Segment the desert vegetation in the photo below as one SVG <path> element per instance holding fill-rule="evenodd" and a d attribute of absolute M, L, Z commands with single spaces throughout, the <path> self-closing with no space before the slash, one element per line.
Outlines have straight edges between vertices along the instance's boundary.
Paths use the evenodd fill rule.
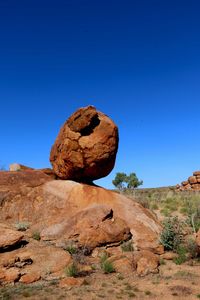
<path fill-rule="evenodd" d="M 112 182 L 113 185 L 120 191 L 131 190 L 138 187 L 143 184 L 143 181 L 138 179 L 138 178 L 135 172 L 134 174 L 133 172 L 128 175 L 126 173 L 122 172 L 118 172 Z"/>

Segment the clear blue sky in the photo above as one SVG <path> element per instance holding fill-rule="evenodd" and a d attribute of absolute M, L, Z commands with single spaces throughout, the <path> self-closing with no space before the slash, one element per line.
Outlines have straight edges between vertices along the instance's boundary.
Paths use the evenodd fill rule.
<path fill-rule="evenodd" d="M 200 169 L 200 9 L 199 0 L 158 0 L 120 0 L 64 0 L 51 1 L 37 0 L 0 0 L 0 102 L 1 106 L 0 127 L 0 165 L 7 167 L 10 163 L 17 162 L 37 168 L 49 167 L 49 152 L 62 124 L 77 108 L 91 104 L 111 117 L 119 127 L 120 143 L 115 168 L 111 174 L 97 183 L 109 188 L 116 172 L 135 172 L 144 182 L 144 187 L 155 187 L 175 184 L 185 179 L 195 170 Z"/>

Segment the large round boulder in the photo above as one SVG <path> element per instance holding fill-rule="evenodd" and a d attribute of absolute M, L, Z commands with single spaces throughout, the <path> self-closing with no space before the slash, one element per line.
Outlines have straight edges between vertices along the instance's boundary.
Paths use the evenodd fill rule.
<path fill-rule="evenodd" d="M 78 110 L 70 116 L 61 129 L 51 150 L 50 157 L 50 161 L 57 176 L 62 179 L 67 179 L 84 182 L 91 181 L 107 176 L 114 167 L 116 155 L 118 147 L 118 128 L 110 118 L 104 114 L 96 110 L 96 108 L 92 106 L 87 106 Z"/>

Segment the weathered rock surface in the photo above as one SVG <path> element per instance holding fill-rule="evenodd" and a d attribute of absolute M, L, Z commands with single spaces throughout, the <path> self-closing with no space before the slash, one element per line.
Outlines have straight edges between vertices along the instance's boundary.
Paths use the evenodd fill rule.
<path fill-rule="evenodd" d="M 87 255 L 96 250 L 107 249 L 111 256 L 114 266 L 118 272 L 129 274 L 137 268 L 138 274 L 147 274 L 151 272 L 156 272 L 156 260 L 153 252 L 161 254 L 164 250 L 159 243 L 159 236 L 161 227 L 155 216 L 151 212 L 132 200 L 122 195 L 99 187 L 68 180 L 52 180 L 51 177 L 38 170 L 27 170 L 12 172 L 0 172 L 0 224 L 0 282 L 6 283 L 13 282 L 31 283 L 41 279 L 48 280 L 49 277 L 63 278 L 65 268 L 71 264 L 73 258 L 65 249 L 71 246 L 78 250 L 77 255 Z M 120 243 L 132 239 L 135 254 L 124 255 L 121 251 Z M 16 223 L 26 222 L 30 225 L 27 231 L 20 232 L 13 229 Z M 40 242 L 33 239 L 34 232 L 39 232 L 41 238 Z M 66 279 L 60 284 L 63 286 L 74 285 Z M 87 264 L 92 259 L 99 261 L 99 257 L 88 256 Z M 26 242 L 23 248 L 19 248 L 21 239 Z M 139 256 L 140 251 L 143 258 L 136 260 Z M 80 268 L 84 271 L 84 264 Z M 91 269 L 90 265 L 86 265 L 86 267 Z"/>
<path fill-rule="evenodd" d="M 84 284 L 84 278 L 80 278 L 68 277 L 69 278 L 64 278 L 60 281 L 59 286 L 59 287 L 64 288 L 70 288 L 74 286 L 80 286 Z"/>
<path fill-rule="evenodd" d="M 159 257 L 159 256 L 147 250 L 141 250 L 143 251 L 138 251 L 138 253 L 135 253 L 134 257 L 136 262 L 137 267 L 137 271 L 138 275 L 143 276 L 144 276 L 150 273 L 158 273 Z"/>
<path fill-rule="evenodd" d="M 96 204 L 77 213 L 71 218 L 58 224 L 54 224 L 41 232 L 41 238 L 44 240 L 52 240 L 57 239 L 56 244 L 66 248 L 70 241 L 77 244 L 75 245 L 79 248 L 87 247 L 88 249 L 92 250 L 97 247 L 107 244 L 115 243 L 115 244 L 128 239 L 131 238 L 130 230 L 125 221 L 118 217 L 113 218 L 113 213 L 111 208 L 105 205 L 100 205 Z"/>
<path fill-rule="evenodd" d="M 5 252 L 0 254 L 0 280 L 4 282 L 10 282 L 19 280 L 21 282 L 26 283 L 30 283 L 38 280 L 41 278 L 45 279 L 47 275 L 60 272 L 60 274 L 64 274 L 64 270 L 72 261 L 70 254 L 64 250 L 35 241 L 26 245 L 26 247 L 17 249 L 9 252 Z"/>
<path fill-rule="evenodd" d="M 0 217 L 3 222 L 12 224 L 25 221 L 30 223 L 30 231 L 39 231 L 43 239 L 62 247 L 70 240 L 80 247 L 87 246 L 92 249 L 97 246 L 109 243 L 118 243 L 124 240 L 129 239 L 131 234 L 135 249 L 148 249 L 158 253 L 162 252 L 159 243 L 159 235 L 161 227 L 155 216 L 151 212 L 132 200 L 120 194 L 106 190 L 102 188 L 79 183 L 71 181 L 57 180 L 49 180 L 50 177 L 38 171 L 23 171 L 19 172 L 7 172 L 5 175 L 8 183 L 7 187 L 5 179 L 1 181 L 1 173 L 0 176 L 0 193 L 2 201 L 0 203 Z M 14 180 L 12 180 L 7 174 L 14 174 Z M 30 178 L 34 177 L 34 180 L 30 182 Z"/>
<path fill-rule="evenodd" d="M 9 228 L 3 224 L 0 224 L 0 249 L 9 247 L 14 245 L 21 241 L 24 235 L 22 233 L 15 230 L 13 230 Z"/>
<path fill-rule="evenodd" d="M 84 182 L 96 180 L 109 174 L 114 166 L 118 145 L 118 128 L 111 119 L 104 114 L 98 111 L 93 106 L 89 106 L 77 110 L 65 123 L 61 129 L 51 150 L 50 159 L 53 169 L 59 178 L 79 181 Z"/>

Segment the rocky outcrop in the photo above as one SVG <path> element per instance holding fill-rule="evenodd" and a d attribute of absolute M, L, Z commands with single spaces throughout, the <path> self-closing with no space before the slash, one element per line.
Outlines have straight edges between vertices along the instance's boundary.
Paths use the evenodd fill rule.
<path fill-rule="evenodd" d="M 9 171 L 13 172 L 14 171 L 21 171 L 28 170 L 32 170 L 34 169 L 27 166 L 17 163 L 13 163 L 9 165 Z"/>
<path fill-rule="evenodd" d="M 110 173 L 114 166 L 118 145 L 118 128 L 110 118 L 104 114 L 98 111 L 93 106 L 89 106 L 77 110 L 65 123 L 61 129 L 55 142 L 51 150 L 50 161 L 57 176 L 62 179 L 68 179 L 83 182 L 90 182 L 105 176 Z"/>
<path fill-rule="evenodd" d="M 62 246 L 69 241 L 73 242 L 79 247 L 86 246 L 91 249 L 104 244 L 120 243 L 121 241 L 132 238 L 135 249 L 148 249 L 156 252 L 160 252 L 159 239 L 159 235 L 161 227 L 155 216 L 151 212 L 132 200 L 122 195 L 102 188 L 65 180 L 49 180 L 49 177 L 37 171 L 30 171 L 40 176 L 35 176 L 37 180 L 34 185 L 29 183 L 30 177 L 29 171 L 13 173 L 6 172 L 11 175 L 15 175 L 15 180 L 18 184 L 9 185 L 9 191 L 0 183 L 0 193 L 3 199 L 0 211 L 0 217 L 2 221 L 12 224 L 25 221 L 31 223 L 31 230 L 36 230 L 40 232 L 43 240 L 47 240 L 54 244 Z M 45 183 L 41 184 L 41 180 L 45 180 Z M 7 179 L 9 178 L 6 173 Z"/>
<path fill-rule="evenodd" d="M 193 171 L 193 176 L 191 176 L 186 180 L 181 183 L 181 185 L 177 184 L 179 185 L 176 186 L 177 190 L 181 191 L 184 190 L 200 190 L 200 171 L 195 171 L 194 173 Z"/>
<path fill-rule="evenodd" d="M 13 251 L 1 253 L 0 266 L 0 282 L 12 282 L 19 281 L 23 283 L 31 283 L 40 279 L 40 278 L 45 279 L 49 276 L 54 274 L 62 276 L 64 274 L 64 270 L 72 261 L 71 257 L 69 253 L 61 249 L 51 246 L 46 245 L 35 241 L 36 242 L 28 243 L 26 247 L 13 250 Z"/>
<path fill-rule="evenodd" d="M 26 284 L 40 280 L 50 280 L 57 277 L 60 281 L 59 287 L 81 286 L 85 280 L 81 278 L 66 278 L 66 268 L 76 266 L 81 274 L 93 272 L 92 266 L 95 261 L 101 267 L 100 258 L 95 254 L 106 252 L 110 256 L 108 260 L 113 264 L 115 270 L 124 274 L 130 274 L 135 271 L 140 275 L 158 272 L 158 254 L 163 254 L 163 246 L 160 245 L 159 236 L 162 228 L 154 214 L 136 202 L 122 195 L 88 183 L 105 176 L 111 171 L 114 165 L 118 146 L 118 128 L 108 117 L 90 105 L 77 111 L 65 122 L 51 150 L 50 159 L 54 170 L 48 168 L 37 170 L 18 164 L 11 164 L 9 172 L 0 170 L 0 284 L 19 282 Z M 130 253 L 122 253 L 122 243 L 127 248 L 130 242 Z"/>

